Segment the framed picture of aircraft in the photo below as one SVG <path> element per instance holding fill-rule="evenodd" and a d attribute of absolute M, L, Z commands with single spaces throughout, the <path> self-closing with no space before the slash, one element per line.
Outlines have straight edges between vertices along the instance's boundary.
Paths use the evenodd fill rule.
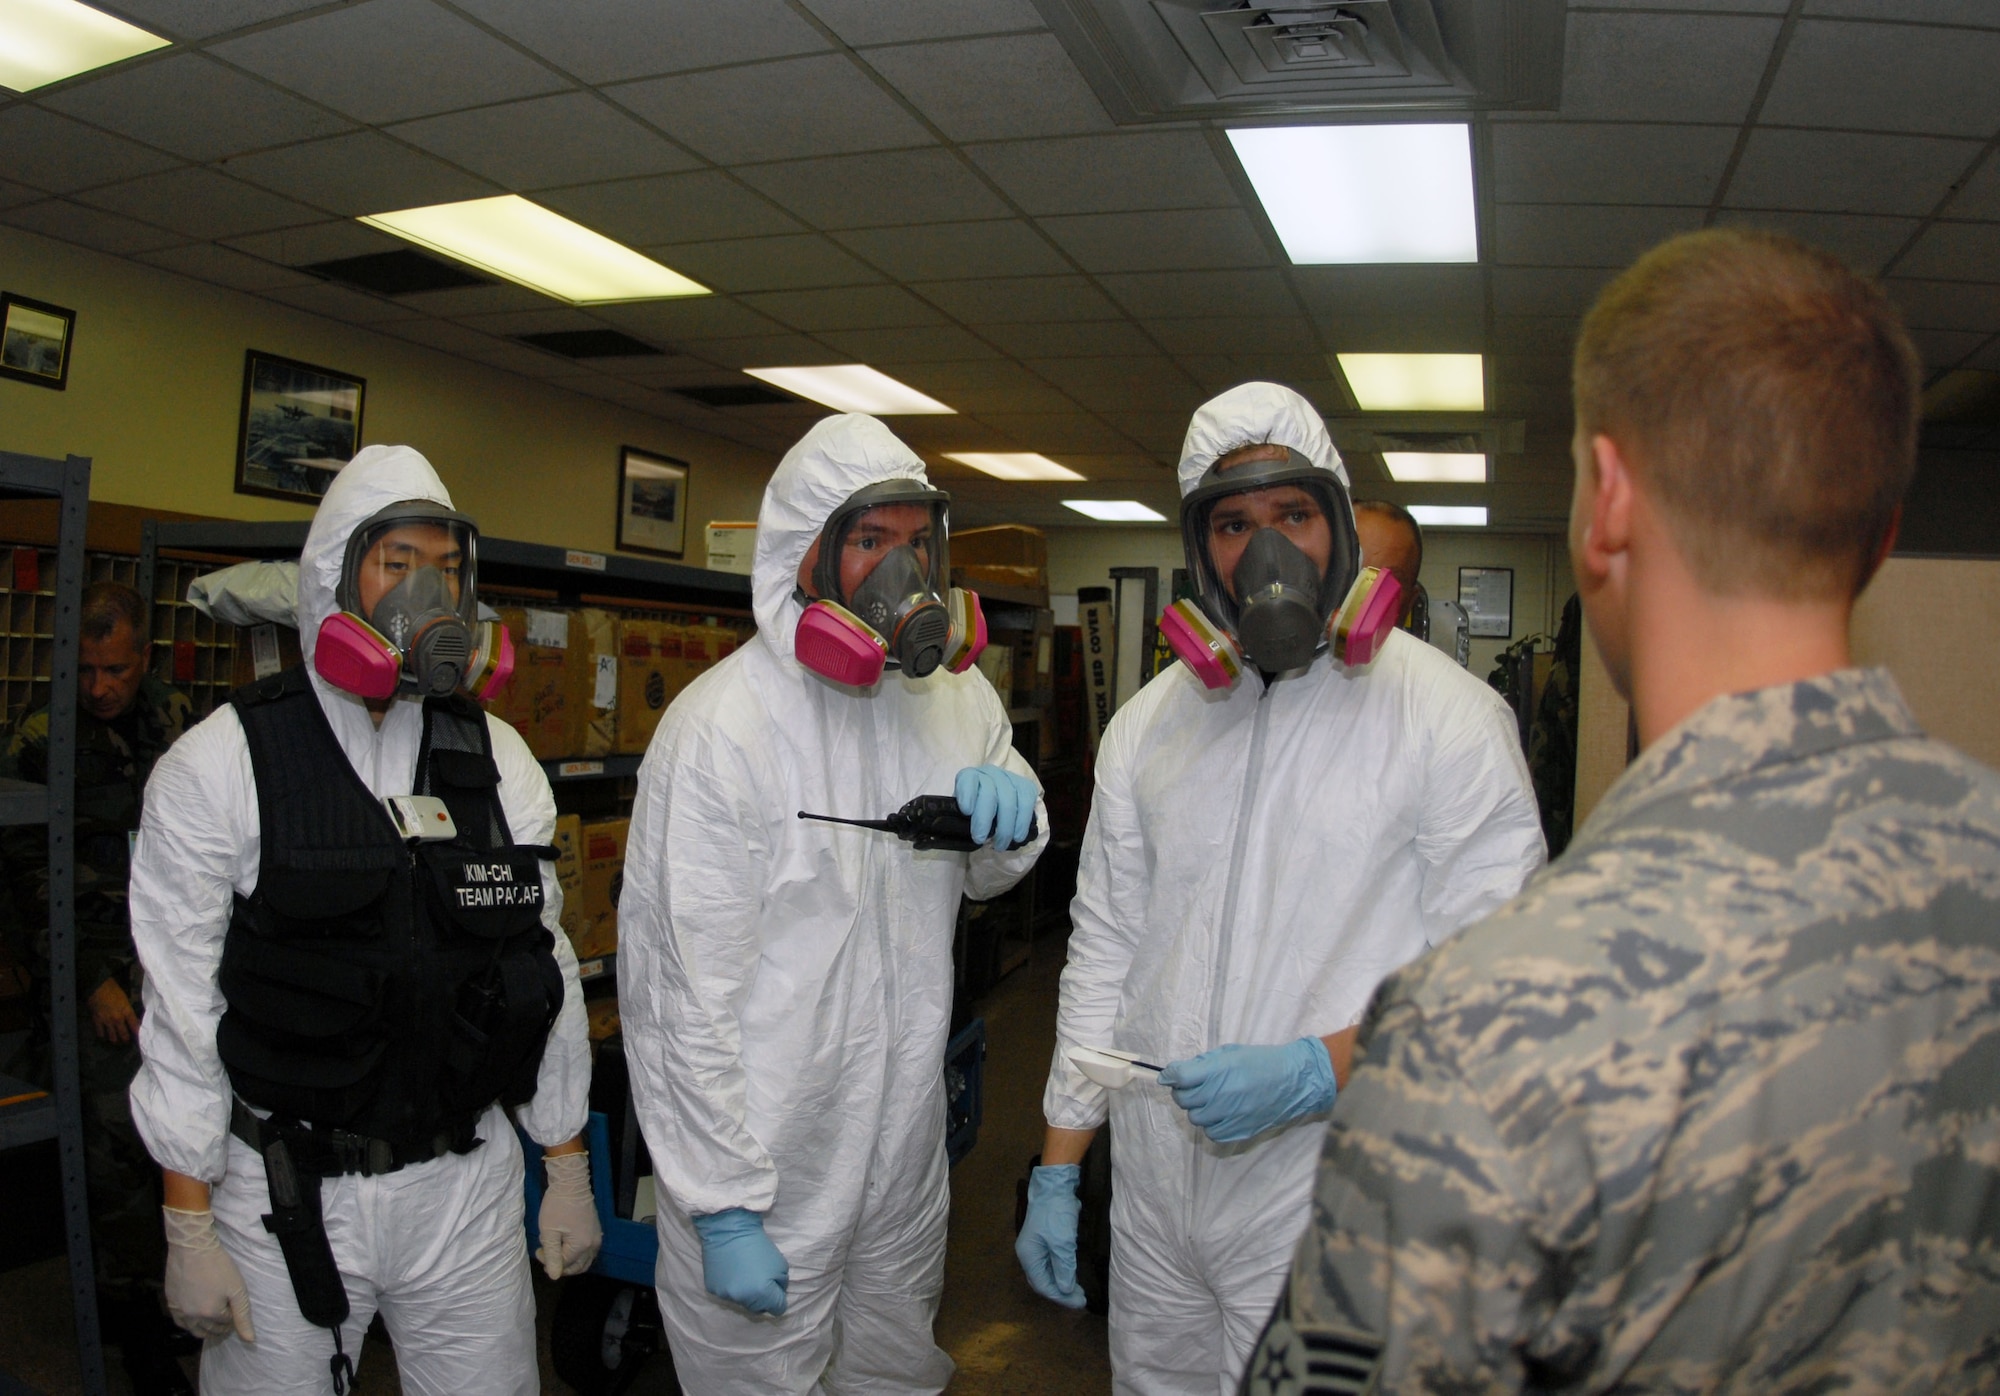
<path fill-rule="evenodd" d="M 252 349 L 246 352 L 235 488 L 240 493 L 317 503 L 339 471 L 360 447 L 366 380 L 356 376 Z"/>

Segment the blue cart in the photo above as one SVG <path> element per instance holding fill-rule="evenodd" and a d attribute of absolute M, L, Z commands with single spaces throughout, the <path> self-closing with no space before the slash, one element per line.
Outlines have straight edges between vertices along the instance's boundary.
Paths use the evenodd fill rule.
<path fill-rule="evenodd" d="M 551 1334 L 552 1357 L 558 1375 L 582 1396 L 613 1396 L 630 1388 L 642 1368 L 666 1350 L 654 1295 L 658 1241 L 653 1222 L 618 1215 L 618 1199 L 630 1195 L 630 1179 L 614 1179 L 610 1121 L 605 1113 L 593 1109 L 586 1123 L 593 1192 L 605 1240 L 589 1273 L 564 1280 Z M 944 1066 L 946 1093 L 946 1145 L 949 1162 L 955 1166 L 974 1146 L 983 1115 L 983 1070 L 987 1042 L 983 1019 L 973 1019 L 949 1041 Z M 539 1246 L 538 1215 L 545 1184 L 540 1161 L 542 1150 L 524 1135 L 527 1240 L 531 1252 Z M 623 1103 L 626 1130 L 637 1131 L 628 1097 Z"/>

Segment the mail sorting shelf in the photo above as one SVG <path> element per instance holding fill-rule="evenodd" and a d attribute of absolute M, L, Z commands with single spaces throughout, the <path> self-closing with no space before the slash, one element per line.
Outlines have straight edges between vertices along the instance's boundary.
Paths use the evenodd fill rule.
<path fill-rule="evenodd" d="M 81 1389 L 89 1396 L 103 1396 L 107 1389 L 98 1322 L 82 1134 L 75 957 L 74 846 L 78 644 L 90 472 L 90 459 L 73 456 L 59 461 L 0 451 L 0 495 L 54 497 L 59 501 L 59 526 L 50 609 L 48 701 L 50 716 L 46 787 L 0 781 L 0 824 L 46 823 L 48 831 L 49 994 L 53 1093 L 47 1094 L 0 1080 L 0 1148 L 56 1138 Z"/>

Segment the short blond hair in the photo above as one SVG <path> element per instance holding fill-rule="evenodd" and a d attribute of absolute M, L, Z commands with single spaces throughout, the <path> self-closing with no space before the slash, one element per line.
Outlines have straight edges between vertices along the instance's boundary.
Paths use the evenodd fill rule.
<path fill-rule="evenodd" d="M 1583 322 L 1572 367 L 1576 423 L 1582 434 L 1606 434 L 1619 444 L 1662 505 L 1684 554 L 1718 594 L 1765 594 L 1791 600 L 1851 597 L 1866 585 L 1915 469 L 1921 363 L 1896 310 L 1879 288 L 1829 255 L 1783 235 L 1721 228 L 1685 235 L 1654 248 L 1606 288 Z"/>

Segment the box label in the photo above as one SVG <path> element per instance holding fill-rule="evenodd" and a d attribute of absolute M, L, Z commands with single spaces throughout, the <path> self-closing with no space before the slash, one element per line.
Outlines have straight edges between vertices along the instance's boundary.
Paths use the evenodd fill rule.
<path fill-rule="evenodd" d="M 567 649 L 570 616 L 565 612 L 559 611 L 528 609 L 525 613 L 525 641 L 527 645 L 556 649 Z"/>

